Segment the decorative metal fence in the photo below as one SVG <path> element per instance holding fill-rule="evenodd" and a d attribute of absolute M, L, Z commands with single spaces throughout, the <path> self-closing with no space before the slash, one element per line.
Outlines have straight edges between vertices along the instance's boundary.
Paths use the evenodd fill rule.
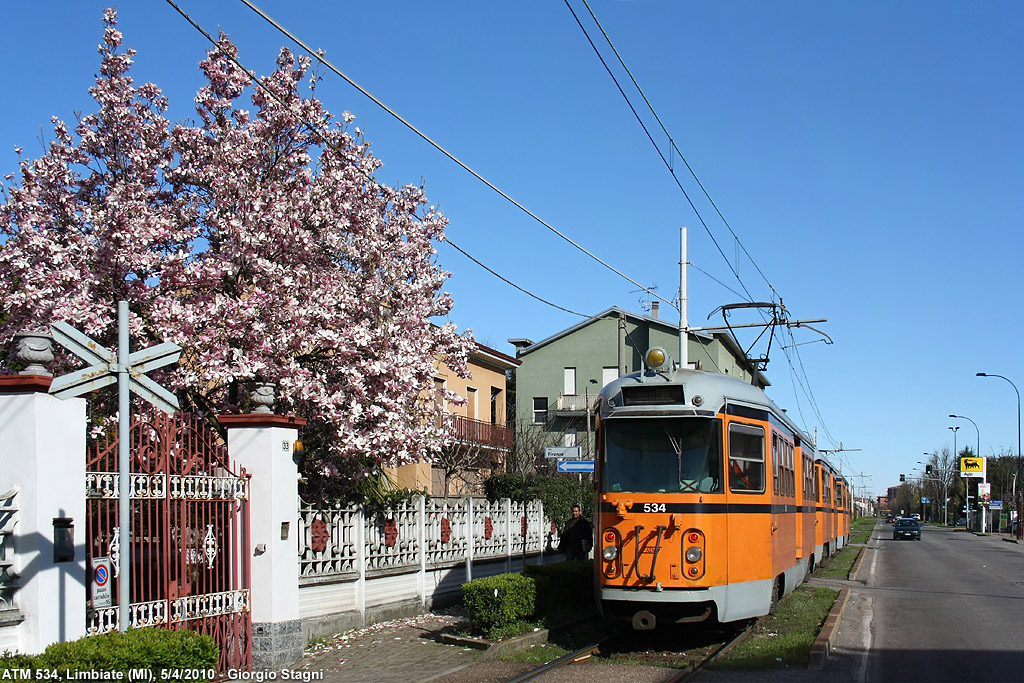
<path fill-rule="evenodd" d="M 131 626 L 162 626 L 166 628 L 186 628 L 213 636 L 222 652 L 218 670 L 248 669 L 252 659 L 249 546 L 249 477 L 241 467 L 236 474 L 228 460 L 226 447 L 219 443 L 200 417 L 180 413 L 172 417 L 155 411 L 134 421 L 131 430 L 131 556 L 129 621 Z M 118 505 L 117 438 L 113 436 L 92 444 L 87 462 L 86 482 L 87 514 L 86 550 L 88 567 L 94 558 L 109 558 L 112 567 L 111 594 L 118 595 L 119 524 Z M 87 616 L 87 633 L 94 634 L 118 629 L 117 601 L 92 596 Z"/>
<path fill-rule="evenodd" d="M 16 504 L 17 490 L 13 489 L 0 495 L 0 610 L 15 608 L 14 595 L 17 588 L 17 577 L 14 565 L 14 550 L 12 546 L 12 538 L 17 520 L 18 509 Z"/>
<path fill-rule="evenodd" d="M 503 559 L 525 554 L 534 555 L 553 550 L 559 544 L 556 524 L 545 516 L 540 500 L 524 504 L 505 499 L 492 502 L 474 498 L 425 498 L 421 496 L 386 512 L 368 515 L 359 507 L 338 507 L 318 508 L 300 499 L 299 538 L 300 585 L 325 579 L 356 580 L 360 566 L 365 566 L 366 574 L 414 572 L 423 567 L 431 568 Z"/>

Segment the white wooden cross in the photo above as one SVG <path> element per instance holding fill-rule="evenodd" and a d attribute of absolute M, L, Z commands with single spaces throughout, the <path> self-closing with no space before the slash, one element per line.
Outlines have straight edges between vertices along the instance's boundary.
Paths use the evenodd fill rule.
<path fill-rule="evenodd" d="M 170 342 L 160 344 L 129 354 L 128 303 L 121 300 L 118 304 L 118 347 L 116 353 L 104 347 L 65 322 L 56 322 L 51 325 L 51 332 L 56 341 L 91 365 L 85 369 L 58 377 L 52 381 L 49 392 L 60 399 L 75 397 L 118 382 L 118 422 L 119 536 L 118 540 L 121 551 L 118 556 L 118 629 L 123 632 L 129 627 L 131 534 L 130 495 L 130 408 L 129 393 L 134 392 L 161 410 L 173 414 L 179 408 L 176 396 L 144 374 L 148 371 L 178 362 L 182 348 Z"/>

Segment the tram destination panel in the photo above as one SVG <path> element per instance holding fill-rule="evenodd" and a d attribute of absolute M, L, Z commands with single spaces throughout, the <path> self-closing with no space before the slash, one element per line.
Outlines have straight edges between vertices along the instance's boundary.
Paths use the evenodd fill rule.
<path fill-rule="evenodd" d="M 624 406 L 641 406 L 675 404 L 684 404 L 684 398 L 683 385 L 657 385 L 655 386 L 623 386 L 621 390 L 623 403 Z"/>

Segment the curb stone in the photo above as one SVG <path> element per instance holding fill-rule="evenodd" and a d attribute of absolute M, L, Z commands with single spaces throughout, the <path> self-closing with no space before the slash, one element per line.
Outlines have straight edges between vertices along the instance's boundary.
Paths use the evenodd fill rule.
<path fill-rule="evenodd" d="M 822 629 L 811 648 L 808 670 L 821 670 L 828 659 L 833 642 L 839 625 L 850 598 L 850 591 L 846 588 L 842 588 L 823 625 Z"/>
<path fill-rule="evenodd" d="M 499 641 L 492 641 L 475 638 L 465 637 L 448 634 L 440 634 L 439 641 L 445 644 L 471 648 L 484 651 L 481 660 L 492 659 L 499 656 L 527 650 L 533 645 L 546 643 L 549 636 L 549 629 L 539 629 L 529 633 Z"/>

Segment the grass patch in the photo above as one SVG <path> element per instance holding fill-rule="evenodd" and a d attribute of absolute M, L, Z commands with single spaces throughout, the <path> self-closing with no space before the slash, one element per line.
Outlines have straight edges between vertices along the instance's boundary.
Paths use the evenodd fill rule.
<path fill-rule="evenodd" d="M 877 520 L 872 517 L 864 517 L 856 520 L 851 524 L 850 542 L 823 565 L 820 569 L 815 572 L 816 576 L 823 578 L 839 578 L 844 579 L 848 578 L 853 566 L 861 551 L 862 547 L 868 540 Z"/>
<path fill-rule="evenodd" d="M 557 644 L 549 643 L 535 645 L 528 649 L 497 657 L 497 660 L 511 662 L 522 662 L 538 664 L 544 664 L 566 655 L 573 651 L 565 648 Z"/>
<path fill-rule="evenodd" d="M 877 519 L 873 517 L 862 517 L 852 521 L 851 525 L 850 542 L 854 544 L 865 544 L 870 538 L 871 533 L 876 525 Z"/>
<path fill-rule="evenodd" d="M 720 670 L 757 670 L 790 667 L 807 668 L 811 648 L 821 628 L 839 593 L 833 589 L 805 586 L 801 586 L 779 603 L 777 613 L 760 619 L 749 637 L 713 663 L 709 668 Z"/>
<path fill-rule="evenodd" d="M 549 642 L 543 645 L 536 645 L 527 650 L 500 655 L 497 659 L 502 661 L 544 663 L 573 652 L 608 635 L 610 627 L 595 616 L 594 618 L 581 622 L 575 622 L 549 631 Z M 590 611 L 577 613 L 576 617 L 584 617 L 594 612 Z"/>
<path fill-rule="evenodd" d="M 488 630 L 486 634 L 488 640 L 497 641 L 526 634 L 544 628 L 544 624 L 541 622 L 519 620 L 510 624 L 494 627 Z"/>

